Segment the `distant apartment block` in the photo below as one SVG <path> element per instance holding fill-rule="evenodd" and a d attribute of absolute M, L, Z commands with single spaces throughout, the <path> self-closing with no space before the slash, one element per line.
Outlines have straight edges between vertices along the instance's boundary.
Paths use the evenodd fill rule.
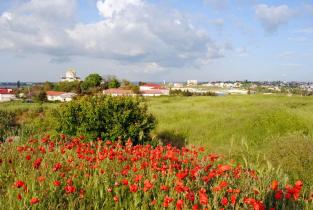
<path fill-rule="evenodd" d="M 198 85 L 198 81 L 196 80 L 187 80 L 187 85 L 189 86 Z"/>

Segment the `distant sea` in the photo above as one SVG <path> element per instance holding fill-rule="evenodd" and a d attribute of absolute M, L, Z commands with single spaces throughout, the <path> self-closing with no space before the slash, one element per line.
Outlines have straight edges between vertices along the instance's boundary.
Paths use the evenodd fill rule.
<path fill-rule="evenodd" d="M 0 82 L 0 88 L 17 88 L 17 83 L 15 82 Z M 41 84 L 43 83 L 29 82 L 21 82 L 20 85 L 21 87 L 25 86 L 29 86 L 37 84 Z"/>

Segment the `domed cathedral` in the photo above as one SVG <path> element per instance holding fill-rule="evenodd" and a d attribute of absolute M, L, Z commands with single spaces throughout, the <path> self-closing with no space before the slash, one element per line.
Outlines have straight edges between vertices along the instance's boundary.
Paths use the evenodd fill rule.
<path fill-rule="evenodd" d="M 70 69 L 66 72 L 65 77 L 62 77 L 61 81 L 65 81 L 69 82 L 78 81 L 80 80 L 80 77 L 77 76 L 76 73 L 75 69 L 72 68 Z"/>

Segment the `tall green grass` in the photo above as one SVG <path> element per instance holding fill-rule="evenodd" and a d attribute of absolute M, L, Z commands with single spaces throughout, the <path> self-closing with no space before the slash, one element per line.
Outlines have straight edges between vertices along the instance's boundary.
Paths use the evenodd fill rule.
<path fill-rule="evenodd" d="M 160 133 L 172 133 L 176 136 L 184 136 L 186 142 L 190 145 L 204 146 L 210 151 L 227 155 L 235 159 L 242 160 L 242 156 L 258 161 L 262 159 L 264 164 L 271 163 L 275 168 L 281 167 L 284 172 L 288 174 L 290 179 L 305 179 L 309 182 L 313 183 L 312 167 L 313 147 L 313 142 L 312 138 L 313 130 L 313 97 L 289 96 L 274 96 L 252 95 L 250 96 L 203 97 L 167 97 L 153 98 L 149 99 L 150 111 L 158 118 L 158 125 L 153 134 L 157 138 Z"/>

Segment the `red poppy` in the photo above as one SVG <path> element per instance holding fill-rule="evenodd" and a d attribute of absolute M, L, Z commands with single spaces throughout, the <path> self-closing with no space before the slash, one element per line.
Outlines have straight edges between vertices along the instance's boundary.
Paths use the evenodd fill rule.
<path fill-rule="evenodd" d="M 232 195 L 231 198 L 231 203 L 234 205 L 236 202 L 237 196 L 236 195 Z"/>
<path fill-rule="evenodd" d="M 202 189 L 199 191 L 199 196 L 200 204 L 205 206 L 206 205 L 208 204 L 208 197 L 206 193 L 206 190 L 204 188 L 200 188 Z"/>
<path fill-rule="evenodd" d="M 64 190 L 67 191 L 65 192 L 69 194 L 72 193 L 76 192 L 76 188 L 73 186 L 68 185 L 64 187 Z"/>
<path fill-rule="evenodd" d="M 225 197 L 223 197 L 221 201 L 221 204 L 224 206 L 228 205 L 228 199 Z"/>
<path fill-rule="evenodd" d="M 276 200 L 280 200 L 283 196 L 283 191 L 282 190 L 278 190 L 275 194 L 274 196 Z"/>
<path fill-rule="evenodd" d="M 160 189 L 163 191 L 168 191 L 169 189 L 169 187 L 165 185 L 161 185 Z"/>
<path fill-rule="evenodd" d="M 15 187 L 17 187 L 18 188 L 26 186 L 24 185 L 26 184 L 22 181 L 18 180 L 19 181 L 16 181 L 15 185 L 14 183 Z"/>
<path fill-rule="evenodd" d="M 153 188 L 153 184 L 148 180 L 145 180 L 144 183 L 144 190 L 143 188 L 144 192 L 145 192 Z"/>
<path fill-rule="evenodd" d="M 176 208 L 179 210 L 181 210 L 183 207 L 184 201 L 181 199 L 177 201 L 176 204 Z"/>
<path fill-rule="evenodd" d="M 188 171 L 182 171 L 176 174 L 176 176 L 177 178 L 181 180 L 188 176 Z"/>
<path fill-rule="evenodd" d="M 128 180 L 126 179 L 124 179 L 120 182 L 124 185 L 128 185 Z"/>
<path fill-rule="evenodd" d="M 33 164 L 33 167 L 36 169 L 38 169 L 40 166 L 43 159 L 41 158 L 39 158 L 35 160 Z"/>
<path fill-rule="evenodd" d="M 39 199 L 37 198 L 32 198 L 30 201 L 30 202 L 32 205 L 35 204 L 39 203 Z"/>
<path fill-rule="evenodd" d="M 192 210 L 198 210 L 199 208 L 198 204 L 194 204 L 196 205 L 193 205 Z"/>
<path fill-rule="evenodd" d="M 170 206 L 169 205 L 173 200 L 174 199 L 167 196 L 164 198 L 163 206 L 166 207 Z"/>
<path fill-rule="evenodd" d="M 60 163 L 56 163 L 53 168 L 53 171 L 57 171 L 62 168 L 62 164 Z"/>
<path fill-rule="evenodd" d="M 195 196 L 193 192 L 189 192 L 186 194 L 186 198 L 190 201 L 193 202 L 195 200 Z"/>
<path fill-rule="evenodd" d="M 54 186 L 60 186 L 61 182 L 57 180 L 56 180 L 53 182 Z"/>
<path fill-rule="evenodd" d="M 130 190 L 130 192 L 135 192 L 133 193 L 137 192 L 138 188 L 139 187 L 135 184 L 129 186 Z"/>
<path fill-rule="evenodd" d="M 276 191 L 278 188 L 278 184 L 279 184 L 277 180 L 274 180 L 271 185 L 271 189 L 274 191 Z"/>

